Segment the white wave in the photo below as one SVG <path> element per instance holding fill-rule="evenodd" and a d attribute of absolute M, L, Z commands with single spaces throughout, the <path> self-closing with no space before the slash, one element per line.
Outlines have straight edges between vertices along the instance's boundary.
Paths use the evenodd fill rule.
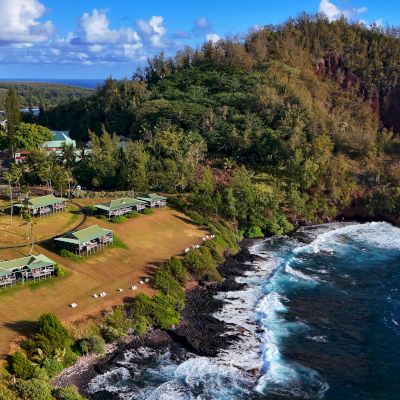
<path fill-rule="evenodd" d="M 101 390 L 106 390 L 112 393 L 118 393 L 125 390 L 129 389 L 129 383 L 122 384 L 132 378 L 128 369 L 123 367 L 119 367 L 102 374 L 95 377 L 89 382 L 87 390 L 90 393 L 94 393 Z"/>
<path fill-rule="evenodd" d="M 317 342 L 323 343 L 327 343 L 328 341 L 327 336 L 321 335 L 323 336 L 306 336 L 307 339 Z"/>
<path fill-rule="evenodd" d="M 293 277 L 308 281 L 310 282 L 317 283 L 318 278 L 309 276 L 305 274 L 298 270 L 296 270 L 292 268 L 288 265 L 286 265 L 285 268 L 285 272 L 293 276 Z"/>
<path fill-rule="evenodd" d="M 322 252 L 326 254 L 332 254 L 346 247 L 349 239 L 356 242 L 364 246 L 359 250 L 368 251 L 365 245 L 375 248 L 392 249 L 396 249 L 400 250 L 400 229 L 386 222 L 371 222 L 360 224 L 347 224 L 343 226 L 342 224 L 328 224 L 321 227 L 323 233 L 318 233 L 315 239 L 309 245 L 300 246 L 294 250 L 294 254 L 315 253 Z"/>

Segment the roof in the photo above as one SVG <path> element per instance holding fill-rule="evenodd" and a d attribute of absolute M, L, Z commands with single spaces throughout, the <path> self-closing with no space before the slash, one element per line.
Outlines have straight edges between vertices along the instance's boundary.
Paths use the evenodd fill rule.
<path fill-rule="evenodd" d="M 167 198 L 163 196 L 158 195 L 155 193 L 151 193 L 146 195 L 140 196 L 138 196 L 138 199 L 150 202 L 154 202 L 162 200 L 166 200 Z"/>
<path fill-rule="evenodd" d="M 56 264 L 54 261 L 42 254 L 34 255 L 0 262 L 0 276 L 8 275 L 14 271 L 12 270 L 20 269 L 24 267 L 28 267 L 28 269 L 33 270 L 44 267 L 50 266 Z"/>
<path fill-rule="evenodd" d="M 143 204 L 145 204 L 145 201 L 139 200 L 134 198 L 126 197 L 125 198 L 115 199 L 110 201 L 106 203 L 95 205 L 96 208 L 99 208 L 107 211 L 111 211 L 120 209 L 126 207 L 135 206 Z"/>
<path fill-rule="evenodd" d="M 66 199 L 57 197 L 52 194 L 31 198 L 29 199 L 28 203 L 28 208 L 37 208 L 44 207 L 55 204 L 61 203 L 65 201 L 66 201 Z M 24 206 L 21 204 L 16 204 L 16 206 L 20 207 Z"/>
<path fill-rule="evenodd" d="M 79 244 L 92 240 L 113 232 L 112 230 L 102 228 L 97 225 L 94 225 L 87 228 L 78 231 L 72 232 L 62 237 L 55 238 L 55 240 L 68 243 Z"/>
<path fill-rule="evenodd" d="M 51 131 L 53 135 L 53 139 L 50 141 L 45 142 L 39 145 L 40 148 L 61 148 L 64 143 L 73 145 L 73 147 L 76 147 L 76 141 L 71 139 L 69 135 L 69 131 Z"/>

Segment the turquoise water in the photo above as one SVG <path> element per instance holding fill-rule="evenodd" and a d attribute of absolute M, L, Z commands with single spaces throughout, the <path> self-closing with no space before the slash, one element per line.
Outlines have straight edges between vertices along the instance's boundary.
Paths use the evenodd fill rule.
<path fill-rule="evenodd" d="M 253 270 L 245 273 L 238 280 L 248 285 L 243 290 L 217 294 L 226 303 L 214 316 L 230 324 L 232 333 L 240 331 L 241 340 L 214 358 L 200 357 L 187 353 L 178 357 L 172 349 L 160 353 L 146 347 L 125 353 L 125 359 L 105 373 L 94 378 L 89 385 L 89 391 L 95 393 L 100 390 L 116 394 L 123 399 L 261 399 L 394 400 L 400 398 L 400 258 L 400 229 L 385 223 L 377 222 L 364 224 L 329 224 L 316 227 L 303 228 L 290 237 L 283 236 L 257 242 L 250 251 L 263 257 L 253 265 Z M 260 376 L 254 376 L 253 370 L 261 370 Z"/>

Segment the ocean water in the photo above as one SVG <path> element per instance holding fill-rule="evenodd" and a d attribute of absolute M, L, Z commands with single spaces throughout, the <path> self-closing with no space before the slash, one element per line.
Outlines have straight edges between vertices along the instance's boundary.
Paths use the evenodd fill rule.
<path fill-rule="evenodd" d="M 105 81 L 102 79 L 20 79 L 17 78 L 13 79 L 0 79 L 0 82 L 12 82 L 31 83 L 29 82 L 38 83 L 45 83 L 72 86 L 89 89 L 95 89 L 98 85 L 102 85 Z"/>
<path fill-rule="evenodd" d="M 254 270 L 245 273 L 238 280 L 247 284 L 245 289 L 216 295 L 225 301 L 223 308 L 214 316 L 230 324 L 232 332 L 240 332 L 241 339 L 215 358 L 201 357 L 183 351 L 168 350 L 158 351 L 144 347 L 126 352 L 123 360 L 89 382 L 88 391 L 93 394 L 101 390 L 112 393 L 122 399 L 195 399 L 202 400 L 271 399 L 394 400 L 400 397 L 400 229 L 382 221 L 363 224 L 344 224 L 338 223 L 302 228 L 290 237 L 284 236 L 259 241 L 249 250 L 262 258 L 253 265 Z"/>

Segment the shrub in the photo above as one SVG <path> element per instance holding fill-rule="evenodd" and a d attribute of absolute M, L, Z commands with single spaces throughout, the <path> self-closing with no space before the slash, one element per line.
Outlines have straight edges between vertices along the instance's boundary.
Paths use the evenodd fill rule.
<path fill-rule="evenodd" d="M 146 207 L 143 211 L 143 214 L 148 215 L 154 214 L 153 213 L 153 209 L 149 208 Z"/>
<path fill-rule="evenodd" d="M 19 351 L 14 353 L 9 357 L 8 364 L 8 370 L 18 378 L 24 379 L 28 379 L 32 377 L 35 369 L 35 367 L 26 357 L 22 352 Z"/>
<path fill-rule="evenodd" d="M 136 211 L 133 211 L 131 212 L 127 214 L 126 213 L 126 218 L 132 219 L 130 218 L 136 218 L 140 216 L 140 213 Z"/>
<path fill-rule="evenodd" d="M 58 388 L 53 390 L 52 393 L 53 397 L 58 400 L 85 400 L 85 398 L 79 394 L 78 389 L 74 386 L 68 386 L 66 387 Z"/>
<path fill-rule="evenodd" d="M 55 315 L 51 313 L 41 315 L 38 322 L 39 324 L 38 332 L 34 338 L 34 341 L 37 347 L 41 349 L 46 356 L 57 356 L 69 349 L 72 343 L 72 338 L 66 329 Z"/>
<path fill-rule="evenodd" d="M 53 400 L 50 389 L 49 384 L 45 381 L 38 379 L 32 379 L 30 380 L 18 380 L 15 385 L 15 390 L 21 400 L 31 400 L 35 399 L 46 400 Z"/>
<path fill-rule="evenodd" d="M 49 377 L 53 377 L 58 375 L 65 367 L 64 363 L 60 360 L 56 358 L 52 357 L 48 357 L 43 361 L 42 366 L 47 372 Z"/>
<path fill-rule="evenodd" d="M 41 367 L 37 366 L 34 371 L 32 378 L 47 381 L 49 380 L 49 375 L 47 371 L 44 367 Z"/>
<path fill-rule="evenodd" d="M 66 275 L 66 272 L 63 267 L 62 267 L 58 264 L 56 264 L 54 268 L 54 273 L 56 277 L 62 277 Z"/>
<path fill-rule="evenodd" d="M 95 214 L 97 210 L 95 206 L 93 205 L 89 205 L 87 206 L 86 206 L 84 210 L 87 215 L 93 215 Z"/>
<path fill-rule="evenodd" d="M 195 224 L 202 226 L 206 225 L 206 219 L 201 215 L 197 212 L 192 210 L 186 210 L 185 213 Z"/>
<path fill-rule="evenodd" d="M 184 259 L 184 264 L 188 270 L 194 274 L 196 278 L 209 281 L 220 281 L 221 277 L 216 268 L 214 260 L 208 247 L 203 246 L 198 250 L 193 250 L 188 253 L 187 254 Z"/>
<path fill-rule="evenodd" d="M 61 249 L 60 254 L 63 257 L 71 259 L 73 261 L 78 262 L 82 261 L 82 257 L 66 249 Z"/>
<path fill-rule="evenodd" d="M 153 297 L 152 302 L 152 319 L 155 326 L 163 329 L 167 329 L 174 325 L 178 324 L 180 320 L 180 316 L 179 312 L 174 309 L 174 301 L 171 297 L 158 293 Z"/>
<path fill-rule="evenodd" d="M 137 335 L 141 336 L 145 334 L 149 325 L 149 323 L 148 319 L 144 316 L 141 316 L 139 315 L 135 317 L 134 324 L 134 330 Z"/>
<path fill-rule="evenodd" d="M 100 336 L 96 335 L 93 335 L 93 336 L 86 338 L 80 340 L 77 344 L 78 347 L 81 354 L 87 354 L 92 352 L 97 353 L 103 353 L 105 349 L 105 343 L 104 339 Z"/>
<path fill-rule="evenodd" d="M 179 300 L 183 299 L 184 295 L 183 289 L 181 287 L 177 279 L 172 275 L 170 270 L 167 265 L 164 265 L 158 269 L 155 274 L 155 280 L 154 287 L 163 292 L 164 294 L 172 296 L 176 299 Z"/>
<path fill-rule="evenodd" d="M 127 335 L 129 330 L 134 328 L 133 322 L 129 319 L 124 310 L 123 306 L 118 306 L 108 313 L 105 320 L 105 324 L 102 328 L 101 332 L 104 339 L 108 342 L 110 342 Z"/>
<path fill-rule="evenodd" d="M 264 237 L 264 234 L 262 232 L 261 228 L 258 226 L 250 226 L 245 232 L 245 236 L 247 236 L 249 238 L 260 238 Z"/>
<path fill-rule="evenodd" d="M 188 276 L 187 270 L 186 269 L 183 265 L 181 261 L 181 260 L 174 256 L 169 259 L 169 260 L 166 264 L 169 269 L 171 273 L 181 284 L 185 284 L 187 280 Z"/>
<path fill-rule="evenodd" d="M 0 400 L 19 400 L 14 392 L 7 387 L 5 386 L 0 386 Z"/>
<path fill-rule="evenodd" d="M 129 248 L 119 237 L 114 234 L 113 237 L 113 241 L 111 245 L 108 247 L 120 248 L 124 249 L 128 249 Z"/>
<path fill-rule="evenodd" d="M 117 216 L 110 219 L 110 222 L 115 223 L 122 223 L 128 220 L 127 219 L 125 216 L 119 215 L 121 216 Z"/>

